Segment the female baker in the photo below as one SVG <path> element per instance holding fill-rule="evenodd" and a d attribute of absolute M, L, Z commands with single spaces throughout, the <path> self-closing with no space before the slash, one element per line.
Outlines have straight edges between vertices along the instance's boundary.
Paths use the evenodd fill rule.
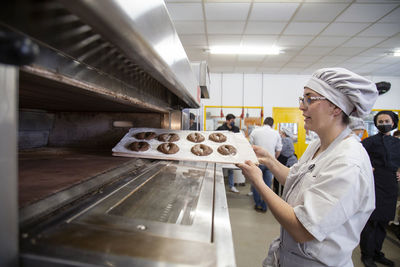
<path fill-rule="evenodd" d="M 327 68 L 316 71 L 304 87 L 303 97 L 300 98 L 300 108 L 305 119 L 305 129 L 316 132 L 320 138 L 311 143 L 298 162 L 290 168 L 283 166 L 274 157 L 260 147 L 253 147 L 259 162 L 267 167 L 284 187 L 282 199 L 273 192 L 263 181 L 260 169 L 250 161 L 238 165 L 245 176 L 250 180 L 267 203 L 272 213 L 281 225 L 280 237 L 272 242 L 267 258 L 263 261 L 263 266 L 279 266 L 283 267 L 304 266 L 310 267 L 319 266 L 336 266 L 345 267 L 352 266 L 352 252 L 359 242 L 360 234 L 375 206 L 374 189 L 372 169 L 368 155 L 347 126 L 350 115 L 362 117 L 369 113 L 378 96 L 378 92 L 374 83 L 343 68 Z"/>

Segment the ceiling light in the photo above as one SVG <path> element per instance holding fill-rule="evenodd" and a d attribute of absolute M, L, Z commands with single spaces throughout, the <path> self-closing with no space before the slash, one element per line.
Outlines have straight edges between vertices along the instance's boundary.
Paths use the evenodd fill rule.
<path fill-rule="evenodd" d="M 393 55 L 393 56 L 400 57 L 400 50 L 398 50 L 394 52 Z"/>
<path fill-rule="evenodd" d="M 209 52 L 212 54 L 232 54 L 253 55 L 277 55 L 281 53 L 281 51 L 279 47 L 272 46 L 272 47 L 248 46 L 211 46 Z"/>

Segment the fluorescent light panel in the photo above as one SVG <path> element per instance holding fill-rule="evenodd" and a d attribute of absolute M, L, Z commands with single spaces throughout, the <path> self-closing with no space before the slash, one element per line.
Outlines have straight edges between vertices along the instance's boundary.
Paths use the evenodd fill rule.
<path fill-rule="evenodd" d="M 269 47 L 262 47 L 256 46 L 252 47 L 246 46 L 213 46 L 211 47 L 210 48 L 210 53 L 213 54 L 232 54 L 253 55 L 277 55 L 281 53 L 280 48 L 275 46 Z"/>
<path fill-rule="evenodd" d="M 394 56 L 399 57 L 400 57 L 400 50 L 396 50 L 393 54 Z"/>

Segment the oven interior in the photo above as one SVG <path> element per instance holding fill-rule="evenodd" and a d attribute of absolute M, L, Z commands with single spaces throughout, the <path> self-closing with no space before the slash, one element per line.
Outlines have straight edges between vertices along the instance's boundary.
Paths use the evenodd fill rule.
<path fill-rule="evenodd" d="M 115 157 L 111 156 L 111 149 L 126 133 L 130 127 L 162 128 L 170 114 L 143 111 L 138 108 L 132 112 L 101 103 L 102 98 L 91 100 L 93 96 L 83 101 L 85 96 L 57 97 L 66 85 L 26 73 L 21 69 L 19 73 L 18 184 L 21 266 L 85 266 L 89 264 L 96 266 L 154 266 L 158 264 L 165 266 L 217 266 L 216 246 L 213 237 L 215 230 L 213 226 L 214 219 L 216 180 L 223 181 L 215 164 L 207 163 L 162 161 L 136 158 Z M 53 96 L 47 98 L 46 90 L 53 90 Z M 32 101 L 28 101 L 30 95 L 36 95 Z"/>

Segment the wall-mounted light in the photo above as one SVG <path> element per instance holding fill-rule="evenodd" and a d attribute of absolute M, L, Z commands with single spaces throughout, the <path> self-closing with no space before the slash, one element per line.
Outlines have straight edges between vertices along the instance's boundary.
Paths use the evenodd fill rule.
<path fill-rule="evenodd" d="M 277 55 L 283 52 L 281 50 L 280 48 L 275 46 L 268 47 L 252 46 L 254 47 L 248 46 L 211 46 L 209 50 L 210 54 L 231 54 L 252 55 Z"/>

